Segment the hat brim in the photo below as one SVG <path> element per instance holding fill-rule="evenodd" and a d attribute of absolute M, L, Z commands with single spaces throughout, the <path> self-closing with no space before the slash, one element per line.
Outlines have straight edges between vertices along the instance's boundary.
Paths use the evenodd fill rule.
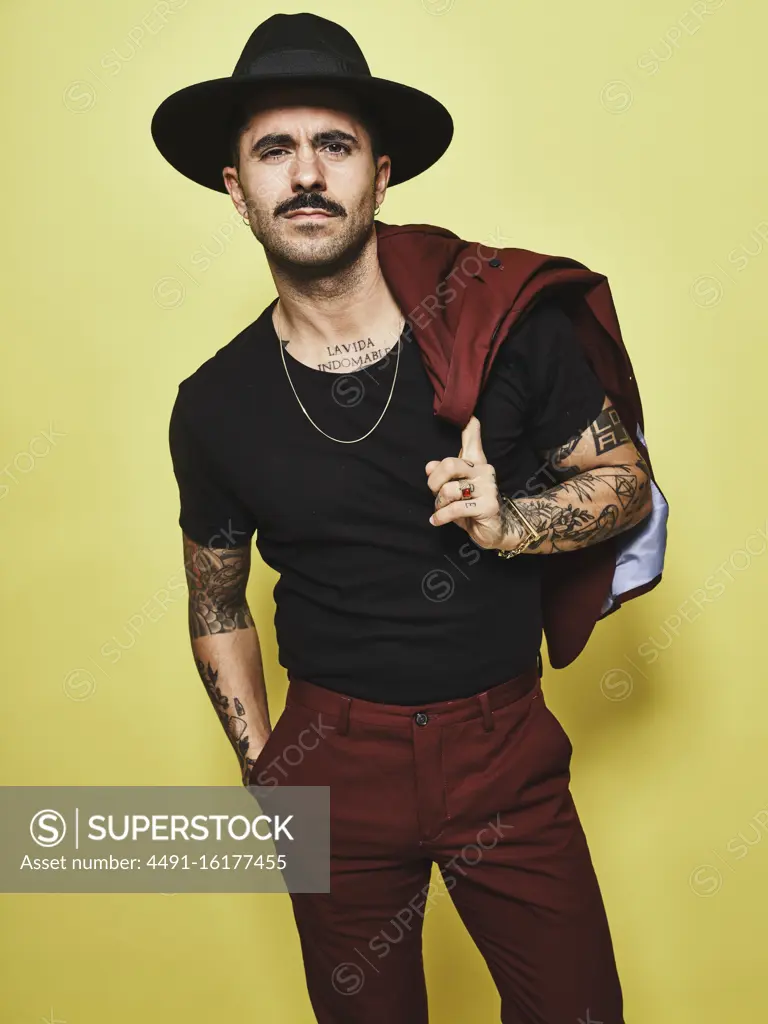
<path fill-rule="evenodd" d="M 380 130 L 381 151 L 390 157 L 392 165 L 388 187 L 409 180 L 432 166 L 448 148 L 453 135 L 453 121 L 447 109 L 436 99 L 413 87 L 370 76 L 276 75 L 220 78 L 182 88 L 164 100 L 153 114 L 150 132 L 159 151 L 176 170 L 197 183 L 226 194 L 222 170 L 232 162 L 229 146 L 234 117 L 242 101 L 272 86 L 290 84 L 329 86 L 349 92 L 360 100 L 374 117 Z"/>

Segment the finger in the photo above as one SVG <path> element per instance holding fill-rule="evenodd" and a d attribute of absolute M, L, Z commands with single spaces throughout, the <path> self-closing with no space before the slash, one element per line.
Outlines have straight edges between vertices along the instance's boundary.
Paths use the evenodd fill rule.
<path fill-rule="evenodd" d="M 462 431 L 461 439 L 462 443 L 460 454 L 461 458 L 471 461 L 477 464 L 485 462 L 486 458 L 482 447 L 481 434 L 481 427 L 479 419 L 473 415 L 470 418 L 467 424 Z"/>
<path fill-rule="evenodd" d="M 453 457 L 449 457 L 434 465 L 434 469 L 428 475 L 427 484 L 436 496 L 449 481 L 457 481 L 461 484 L 467 485 L 471 483 L 474 489 L 473 493 L 476 497 L 480 493 L 496 494 L 496 476 L 494 467 L 490 463 L 484 462 L 476 465 L 469 461 Z"/>
<path fill-rule="evenodd" d="M 433 461 L 427 464 L 427 482 L 432 492 L 436 495 L 444 484 L 451 480 L 473 478 L 477 477 L 477 471 L 472 463 L 456 457 L 448 457 L 439 461 Z"/>
<path fill-rule="evenodd" d="M 452 502 L 462 500 L 478 500 L 481 496 L 481 490 L 477 483 L 465 478 L 449 481 L 444 484 L 436 496 L 436 507 L 440 508 Z"/>
<path fill-rule="evenodd" d="M 428 475 L 442 462 L 449 461 L 455 458 L 459 459 L 459 463 L 463 463 L 464 468 L 458 468 L 457 473 L 468 473 L 472 468 L 468 463 L 461 459 L 461 452 L 458 457 L 448 457 L 448 459 L 438 460 L 432 460 L 425 465 L 425 470 Z"/>
<path fill-rule="evenodd" d="M 465 500 L 453 501 L 445 505 L 438 509 L 430 516 L 429 521 L 432 525 L 439 526 L 463 518 L 475 518 L 483 514 L 480 501 L 474 500 Z"/>

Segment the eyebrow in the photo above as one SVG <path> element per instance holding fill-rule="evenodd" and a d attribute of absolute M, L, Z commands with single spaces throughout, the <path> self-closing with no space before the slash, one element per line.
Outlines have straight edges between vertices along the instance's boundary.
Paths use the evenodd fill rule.
<path fill-rule="evenodd" d="M 347 142 L 354 148 L 359 148 L 360 144 L 357 137 L 347 132 L 340 130 L 329 130 L 315 133 L 311 138 L 311 143 L 316 147 L 325 144 L 337 142 Z M 254 155 L 268 148 L 280 146 L 286 146 L 296 143 L 295 137 L 288 133 L 272 133 L 263 136 L 254 143 L 250 150 L 250 154 Z"/>

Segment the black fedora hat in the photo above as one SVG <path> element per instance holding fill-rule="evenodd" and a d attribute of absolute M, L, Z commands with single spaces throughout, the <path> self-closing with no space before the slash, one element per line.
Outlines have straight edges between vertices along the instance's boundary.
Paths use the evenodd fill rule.
<path fill-rule="evenodd" d="M 358 43 L 344 27 L 311 13 L 274 14 L 252 32 L 230 77 L 210 80 L 183 88 L 165 99 L 154 113 L 151 124 L 152 137 L 159 151 L 174 168 L 190 179 L 209 188 L 226 193 L 221 170 L 231 164 L 230 144 L 244 104 L 263 87 L 291 82 L 306 84 L 310 101 L 312 85 L 330 85 L 350 92 L 374 121 L 379 135 L 381 152 L 390 156 L 392 164 L 389 186 L 411 179 L 435 163 L 447 149 L 453 134 L 453 121 L 448 111 L 438 100 L 415 88 L 373 76 Z"/>

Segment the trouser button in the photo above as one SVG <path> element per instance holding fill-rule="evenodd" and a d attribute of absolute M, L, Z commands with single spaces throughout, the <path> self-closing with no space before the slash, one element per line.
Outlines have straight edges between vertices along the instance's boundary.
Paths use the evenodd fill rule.
<path fill-rule="evenodd" d="M 426 725 L 428 721 L 428 715 L 422 711 L 418 711 L 414 716 L 414 720 L 418 726 L 422 726 Z"/>

